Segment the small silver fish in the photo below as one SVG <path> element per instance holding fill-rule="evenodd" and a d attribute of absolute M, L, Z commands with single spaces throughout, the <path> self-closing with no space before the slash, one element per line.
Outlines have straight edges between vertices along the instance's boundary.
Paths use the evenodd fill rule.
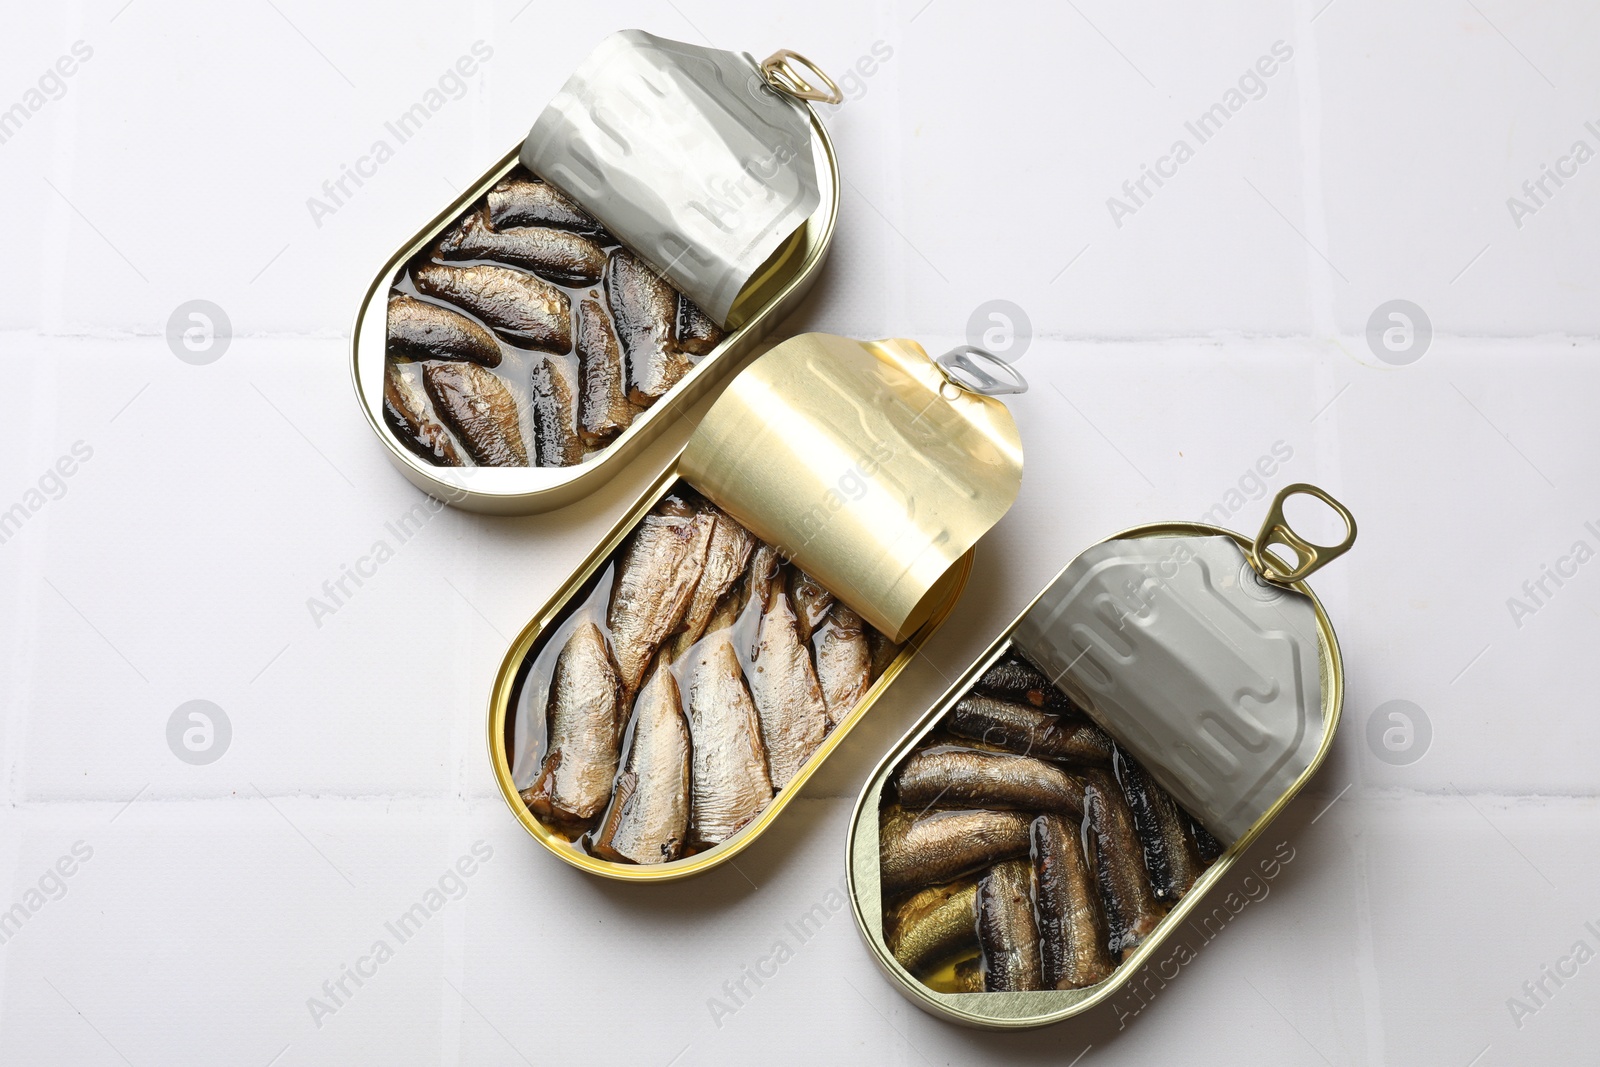
<path fill-rule="evenodd" d="M 712 846 L 729 839 L 758 815 L 772 799 L 773 789 L 767 770 L 755 705 L 746 687 L 738 656 L 726 636 L 700 642 L 687 665 L 692 753 L 692 798 L 690 838 L 695 846 Z"/>
<path fill-rule="evenodd" d="M 615 575 L 607 616 L 613 650 L 624 691 L 631 699 L 657 649 L 678 627 L 689 604 L 703 568 L 713 526 L 712 516 L 677 495 L 668 495 L 635 527 L 615 565 Z"/>
<path fill-rule="evenodd" d="M 783 789 L 807 761 L 828 732 L 830 721 L 824 695 L 814 670 L 809 651 L 799 637 L 797 620 L 783 583 L 774 580 L 769 587 L 767 601 L 759 621 L 750 674 L 750 688 L 759 713 L 762 738 L 766 748 L 771 779 L 775 789 Z"/>
<path fill-rule="evenodd" d="M 611 794 L 625 718 L 619 699 L 617 677 L 599 627 L 591 621 L 579 625 L 569 637 L 556 662 L 546 706 L 546 752 L 537 781 L 521 794 L 526 805 L 539 816 L 564 824 L 584 824 L 600 816 Z"/>
<path fill-rule="evenodd" d="M 450 427 L 476 464 L 484 466 L 528 466 L 528 457 L 521 431 L 517 405 L 506 385 L 492 372 L 474 363 L 424 363 L 423 377 L 426 391 L 439 415 Z"/>
<path fill-rule="evenodd" d="M 689 728 L 682 709 L 679 686 L 664 657 L 659 658 L 636 700 L 633 713 L 633 733 L 622 773 L 618 778 L 615 793 L 594 844 L 594 853 L 612 861 L 645 864 L 668 862 L 681 857 L 687 840 L 690 798 L 691 754 Z"/>
<path fill-rule="evenodd" d="M 435 415 L 425 389 L 421 367 L 413 363 L 391 360 L 386 362 L 384 397 L 384 412 L 391 431 L 408 448 L 433 464 L 441 466 L 463 466 L 468 464 L 457 448 L 454 440 Z"/>
<path fill-rule="evenodd" d="M 498 366 L 502 358 L 501 349 L 491 334 L 479 324 L 451 309 L 394 291 L 387 304 L 386 347 L 390 356 L 412 360 L 439 360 L 472 362 L 487 367 Z"/>
<path fill-rule="evenodd" d="M 561 353 L 572 350 L 570 299 L 565 292 L 534 274 L 499 265 L 483 264 L 464 266 L 428 262 L 413 269 L 412 278 L 419 291 L 463 308 L 485 323 L 510 344 Z"/>
<path fill-rule="evenodd" d="M 857 705 L 872 685 L 872 664 L 865 623 L 860 616 L 841 602 L 835 602 L 823 623 L 815 645 L 817 675 L 823 691 L 828 717 L 832 725 L 838 725 Z"/>

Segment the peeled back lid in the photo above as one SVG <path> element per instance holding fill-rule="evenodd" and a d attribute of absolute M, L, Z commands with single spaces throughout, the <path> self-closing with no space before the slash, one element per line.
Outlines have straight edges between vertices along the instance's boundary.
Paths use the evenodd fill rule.
<path fill-rule="evenodd" d="M 687 445 L 679 466 L 687 481 L 799 566 L 893 640 L 904 640 L 927 617 L 952 566 L 1006 513 L 1019 492 L 1023 457 L 1016 425 L 1003 402 L 955 384 L 917 343 L 900 339 L 868 342 L 812 332 L 780 343 L 741 372 L 708 412 Z"/>
<path fill-rule="evenodd" d="M 1355 538 L 1355 523 L 1344 507 L 1313 486 L 1293 485 L 1281 492 L 1253 550 L 1247 553 L 1232 535 L 1137 537 L 1107 541 L 1087 549 L 1064 570 L 1020 621 L 1013 638 L 1018 649 L 1041 668 L 1219 840 L 1229 845 L 1249 831 L 1317 760 L 1326 732 L 1332 661 L 1320 635 L 1317 607 L 1310 596 L 1292 587 L 1297 580 L 1348 548 Z M 1293 534 L 1282 520 L 1282 501 L 1293 492 L 1309 492 L 1330 504 L 1347 521 L 1348 536 L 1335 548 L 1315 546 Z M 1311 551 L 1311 558 L 1289 568 L 1268 551 L 1273 542 Z"/>
<path fill-rule="evenodd" d="M 808 115 L 787 89 L 780 94 L 751 56 L 667 40 L 635 29 L 610 34 L 582 63 L 534 124 L 521 151 L 522 164 L 569 195 L 722 326 L 733 326 L 730 316 L 740 292 L 821 203 Z"/>

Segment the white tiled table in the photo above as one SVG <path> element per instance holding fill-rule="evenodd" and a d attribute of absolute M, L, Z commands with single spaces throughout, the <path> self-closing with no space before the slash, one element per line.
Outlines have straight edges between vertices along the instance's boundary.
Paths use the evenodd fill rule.
<path fill-rule="evenodd" d="M 8 254 L 0 263 L 6 442 L 0 509 L 24 502 L 29 517 L 0 544 L 0 688 L 4 703 L 0 910 L 20 902 L 30 917 L 0 945 L 0 1061 L 9 1064 L 620 1063 L 1503 1064 L 1593 1062 L 1600 962 L 1527 993 L 1579 943 L 1600 951 L 1596 684 L 1600 562 L 1589 561 L 1518 617 L 1507 604 L 1582 541 L 1600 550 L 1600 471 L 1593 409 L 1600 386 L 1600 160 L 1589 160 L 1518 224 L 1506 201 L 1600 128 L 1600 15 L 1590 3 L 1449 0 L 1129 5 L 824 2 L 777 13 L 695 0 L 608 5 L 391 3 L 360 13 L 292 0 L 234 5 L 101 0 L 17 11 L 0 41 L 0 109 L 17 102 L 79 40 L 91 51 L 0 143 Z M 1025 308 L 1033 335 L 1019 366 L 1035 386 L 1014 404 L 1029 458 L 1022 498 L 984 545 L 960 613 L 784 819 L 733 868 L 656 890 L 600 883 L 554 862 L 515 825 L 494 790 L 483 745 L 483 706 L 505 643 L 683 437 L 668 440 L 596 498 L 551 516 L 506 520 L 443 512 L 320 626 L 306 604 L 417 499 L 372 441 L 350 393 L 345 333 L 362 289 L 390 249 L 517 139 L 581 55 L 608 30 L 626 25 L 757 53 L 793 46 L 836 74 L 861 63 L 830 123 L 848 184 L 832 262 L 792 328 L 955 344 L 986 300 Z M 983 1035 L 925 1017 L 880 979 L 844 911 L 799 945 L 785 926 L 839 885 L 848 807 L 877 756 L 1060 566 L 1088 542 L 1134 523 L 1207 514 L 1277 445 L 1293 453 L 1275 479 L 1319 482 L 1361 519 L 1358 548 L 1316 579 L 1347 654 L 1347 716 L 1328 766 L 1257 849 L 1292 848 L 1285 871 L 1156 995 L 1029 1035 Z M 314 219 L 315 198 L 478 40 L 493 57 L 352 195 Z M 237 336 L 213 365 L 181 363 L 161 336 L 174 307 L 200 297 L 223 307 Z M 1371 311 L 1397 297 L 1424 307 L 1437 334 L 1415 363 L 1380 362 L 1363 335 Z M 224 708 L 233 736 L 220 761 L 193 767 L 167 748 L 168 717 L 195 698 Z M 1391 699 L 1423 708 L 1433 735 L 1422 759 L 1392 767 L 1368 745 L 1368 721 Z M 1187 129 L 1280 42 L 1293 53 L 1203 145 Z M 403 945 L 385 930 L 475 847 L 474 875 Z M 711 1003 L 780 937 L 796 954 L 730 1016 Z M 1118 220 L 1106 203 L 1183 138 L 1194 153 Z M 307 1007 L 383 938 L 397 947 L 329 1013 Z M 1253 531 L 1266 503 L 1252 499 L 1229 522 Z"/>

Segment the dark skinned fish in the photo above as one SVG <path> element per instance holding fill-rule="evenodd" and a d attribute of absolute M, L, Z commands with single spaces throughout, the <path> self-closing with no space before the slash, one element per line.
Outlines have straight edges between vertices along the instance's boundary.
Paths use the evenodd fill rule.
<path fill-rule="evenodd" d="M 954 969 L 954 993 L 980 993 L 985 991 L 985 979 L 981 957 L 960 962 Z"/>
<path fill-rule="evenodd" d="M 978 936 L 983 955 L 987 991 L 1023 991 L 1043 989 L 1039 937 L 1030 895 L 1032 877 L 1031 866 L 1027 859 L 1019 858 L 997 864 L 978 884 Z"/>
<path fill-rule="evenodd" d="M 462 466 L 466 464 L 449 433 L 435 416 L 424 386 L 422 368 L 415 364 L 389 360 L 385 372 L 384 405 L 385 417 L 396 437 L 412 451 L 436 466 Z"/>
<path fill-rule="evenodd" d="M 867 627 L 860 616 L 841 602 L 835 602 L 822 625 L 820 635 L 815 643 L 817 676 L 822 689 L 829 722 L 836 725 L 853 710 L 872 685 L 872 671 L 869 645 L 865 632 Z"/>
<path fill-rule="evenodd" d="M 668 496 L 637 525 L 618 560 L 607 616 L 615 659 L 625 694 L 635 693 L 649 663 L 664 640 L 678 628 L 702 572 L 712 525 L 711 516 L 677 496 Z"/>
<path fill-rule="evenodd" d="M 1084 782 L 1052 764 L 1031 757 L 966 749 L 934 749 L 915 752 L 903 763 L 893 779 L 902 806 L 913 810 L 936 805 L 946 808 L 973 807 L 1002 808 L 1036 812 L 1050 811 L 1080 814 L 1083 808 Z"/>
<path fill-rule="evenodd" d="M 682 351 L 695 356 L 703 356 L 711 352 L 724 337 L 723 331 L 700 307 L 683 294 L 678 293 L 676 324 L 676 337 L 678 346 Z"/>
<path fill-rule="evenodd" d="M 691 753 L 689 729 L 683 711 L 678 683 L 662 656 L 657 662 L 635 702 L 633 731 L 622 774 L 618 777 L 614 797 L 592 848 L 596 854 L 611 861 L 650 864 L 672 861 L 681 857 L 687 840 L 690 798 Z"/>
<path fill-rule="evenodd" d="M 565 353 L 572 349 L 570 301 L 566 293 L 545 280 L 527 272 L 491 264 L 464 266 L 430 263 L 418 266 L 411 275 L 419 291 L 462 307 L 487 324 L 511 345 Z"/>
<path fill-rule="evenodd" d="M 531 376 L 534 445 L 538 466 L 567 466 L 580 462 L 583 456 L 583 445 L 575 427 L 577 419 L 577 400 L 565 369 L 552 358 L 544 358 L 534 369 Z"/>
<path fill-rule="evenodd" d="M 496 228 L 527 226 L 543 226 L 605 236 L 602 225 L 568 197 L 550 184 L 524 176 L 506 178 L 487 195 L 487 207 L 491 224 Z"/>
<path fill-rule="evenodd" d="M 881 676 L 899 653 L 901 646 L 891 641 L 888 636 L 874 629 L 869 629 L 868 640 L 871 659 L 871 671 L 873 679 Z"/>
<path fill-rule="evenodd" d="M 774 580 L 769 586 L 765 607 L 759 620 L 749 679 L 751 692 L 759 713 L 761 734 L 767 753 L 770 776 L 775 789 L 783 789 L 806 762 L 828 732 L 830 721 L 824 695 L 815 673 L 808 648 L 799 638 L 797 619 L 783 582 Z"/>
<path fill-rule="evenodd" d="M 976 684 L 975 688 L 996 697 L 1016 702 L 1028 703 L 1036 707 L 1067 707 L 1071 704 L 1043 672 L 1014 651 L 986 671 Z"/>
<path fill-rule="evenodd" d="M 817 627 L 822 623 L 834 601 L 834 597 L 813 578 L 795 566 L 792 570 L 790 585 L 790 593 L 798 621 L 802 642 L 809 642 Z"/>
<path fill-rule="evenodd" d="M 599 626 L 587 621 L 575 629 L 557 659 L 546 707 L 547 746 L 539 777 L 521 796 L 529 808 L 541 817 L 565 824 L 584 824 L 599 816 L 610 798 L 626 716 L 619 699 L 617 678 Z"/>
<path fill-rule="evenodd" d="M 1044 814 L 1033 823 L 1033 857 L 1037 887 L 1037 914 L 1042 942 L 1042 984 L 1046 989 L 1071 989 L 1094 985 L 1109 976 L 1117 965 L 1107 952 L 1108 939 L 1101 915 L 1099 890 L 1085 855 L 1078 824 L 1053 814 Z"/>
<path fill-rule="evenodd" d="M 528 466 L 528 455 L 522 438 L 516 402 L 502 381 L 490 371 L 472 363 L 427 363 L 423 373 L 425 387 L 437 413 L 455 432 L 458 439 L 476 464 L 484 466 Z"/>
<path fill-rule="evenodd" d="M 1091 763 L 1110 762 L 1113 741 L 1098 726 L 1084 719 L 1060 716 L 1042 711 L 1032 705 L 976 694 L 970 694 L 961 699 L 943 724 L 951 733 L 1013 752 L 1042 758 Z"/>
<path fill-rule="evenodd" d="M 638 406 L 647 407 L 664 394 L 690 369 L 690 364 L 673 340 L 676 291 L 642 261 L 624 249 L 618 247 L 610 253 L 605 282 L 609 306 L 627 363 L 629 398 Z"/>
<path fill-rule="evenodd" d="M 488 367 L 496 367 L 501 361 L 502 353 L 493 336 L 479 324 L 453 310 L 401 293 L 392 293 L 387 306 L 387 350 L 391 356 L 414 360 L 440 360 L 473 362 Z"/>
<path fill-rule="evenodd" d="M 576 323 L 576 343 L 582 378 L 579 431 L 585 442 L 592 447 L 599 447 L 611 441 L 629 426 L 634 416 L 634 408 L 627 399 L 625 374 L 618 342 L 600 302 L 591 296 L 580 301 Z"/>
<path fill-rule="evenodd" d="M 920 816 L 904 811 L 892 812 L 880 831 L 880 874 L 884 894 L 890 897 L 931 884 L 949 882 L 965 874 L 1015 856 L 1028 855 L 1030 814 L 1008 811 L 980 810 L 972 811 L 934 812 Z"/>
<path fill-rule="evenodd" d="M 451 260 L 494 260 L 534 272 L 551 281 L 570 286 L 592 285 L 602 277 L 606 259 L 604 250 L 589 238 L 567 230 L 538 226 L 491 229 L 483 211 L 469 213 L 438 245 L 440 258 Z"/>
<path fill-rule="evenodd" d="M 1197 821 L 1190 817 L 1189 821 L 1199 855 L 1203 865 L 1208 867 L 1220 856 L 1224 848 L 1220 841 L 1216 838 Z"/>
<path fill-rule="evenodd" d="M 740 524 L 725 513 L 709 504 L 705 507 L 713 517 L 714 526 L 711 534 L 703 570 L 683 619 L 682 627 L 673 644 L 674 658 L 681 658 L 691 646 L 705 635 L 717 607 L 744 573 L 757 539 Z"/>
<path fill-rule="evenodd" d="M 755 818 L 773 797 L 755 709 L 732 642 L 723 636 L 700 643 L 689 661 L 689 707 L 692 742 L 692 806 L 691 841 L 698 846 L 711 846 L 728 839 Z"/>
<path fill-rule="evenodd" d="M 932 886 L 915 894 L 891 910 L 888 917 L 886 943 L 893 957 L 910 972 L 921 975 L 976 947 L 976 882 Z"/>
<path fill-rule="evenodd" d="M 1154 897 L 1133 818 L 1119 787 L 1108 771 L 1091 771 L 1085 795 L 1085 805 L 1094 846 L 1094 864 L 1109 933 L 1108 948 L 1112 954 L 1125 959 L 1155 928 L 1164 911 Z"/>
<path fill-rule="evenodd" d="M 1144 849 L 1145 863 L 1156 899 L 1170 906 L 1181 898 L 1204 870 L 1198 851 L 1188 832 L 1186 817 L 1176 802 L 1137 762 L 1119 747 L 1116 765 L 1122 789 Z"/>

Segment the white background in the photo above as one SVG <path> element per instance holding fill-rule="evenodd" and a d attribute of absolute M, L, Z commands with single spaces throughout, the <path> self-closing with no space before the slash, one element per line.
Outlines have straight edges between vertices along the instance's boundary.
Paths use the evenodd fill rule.
<path fill-rule="evenodd" d="M 619 4 L 385 2 L 360 11 L 295 0 L 104 2 L 27 5 L 0 36 L 0 109 L 14 104 L 79 39 L 94 53 L 0 150 L 7 255 L 0 262 L 5 441 L 0 510 L 18 502 L 80 440 L 93 454 L 0 550 L 0 697 L 4 708 L 0 909 L 21 900 L 77 841 L 93 855 L 0 951 L 0 1061 L 10 1064 L 699 1063 L 1468 1064 L 1593 1063 L 1600 962 L 1533 1002 L 1521 989 L 1600 929 L 1595 691 L 1600 562 L 1590 562 L 1519 620 L 1506 603 L 1581 540 L 1600 549 L 1597 447 L 1600 161 L 1591 161 L 1518 227 L 1505 202 L 1600 124 L 1600 9 L 1578 0 L 1305 0 L 1146 5 L 827 0 L 787 8 L 690 0 Z M 557 514 L 516 520 L 441 513 L 319 628 L 306 603 L 418 499 L 371 438 L 349 386 L 347 330 L 362 290 L 389 252 L 519 139 L 563 78 L 607 31 L 628 26 L 757 54 L 791 46 L 847 81 L 851 99 L 827 115 L 847 182 L 832 260 L 790 328 L 956 344 L 987 300 L 1012 300 L 1032 323 L 1019 366 L 1034 388 L 1013 404 L 1028 455 L 1021 499 L 987 540 L 959 612 L 809 790 L 738 864 L 667 888 L 616 886 L 567 869 L 525 836 L 495 792 L 484 747 L 485 698 L 507 641 L 681 442 L 682 430 L 592 499 Z M 1287 842 L 1296 858 L 1136 1019 L 1108 1010 L 1027 1035 L 982 1034 L 925 1017 L 880 977 L 843 911 L 730 1017 L 714 1019 L 707 1003 L 840 881 L 848 809 L 876 758 L 1070 557 L 1091 541 L 1140 521 L 1201 517 L 1281 441 L 1293 454 L 1272 481 L 1313 480 L 1346 501 L 1362 523 L 1357 549 L 1316 578 L 1347 654 L 1346 716 L 1329 763 L 1256 850 Z M 306 1005 L 479 840 L 494 851 L 466 888 L 320 1027 Z M 1294 51 L 1265 87 L 1119 227 L 1106 205 L 1279 40 Z M 306 205 L 479 39 L 494 57 L 320 226 Z M 175 307 L 199 297 L 225 308 L 236 336 L 220 361 L 197 367 L 176 359 L 162 333 Z M 1424 307 L 1437 333 L 1420 360 L 1396 366 L 1376 359 L 1363 334 L 1372 310 L 1399 297 Z M 191 767 L 167 748 L 168 717 L 193 698 L 223 707 L 234 733 L 220 761 Z M 1421 707 L 1433 733 L 1422 759 L 1392 767 L 1368 744 L 1368 720 L 1392 699 Z M 1250 499 L 1229 523 L 1253 531 L 1266 501 Z"/>

